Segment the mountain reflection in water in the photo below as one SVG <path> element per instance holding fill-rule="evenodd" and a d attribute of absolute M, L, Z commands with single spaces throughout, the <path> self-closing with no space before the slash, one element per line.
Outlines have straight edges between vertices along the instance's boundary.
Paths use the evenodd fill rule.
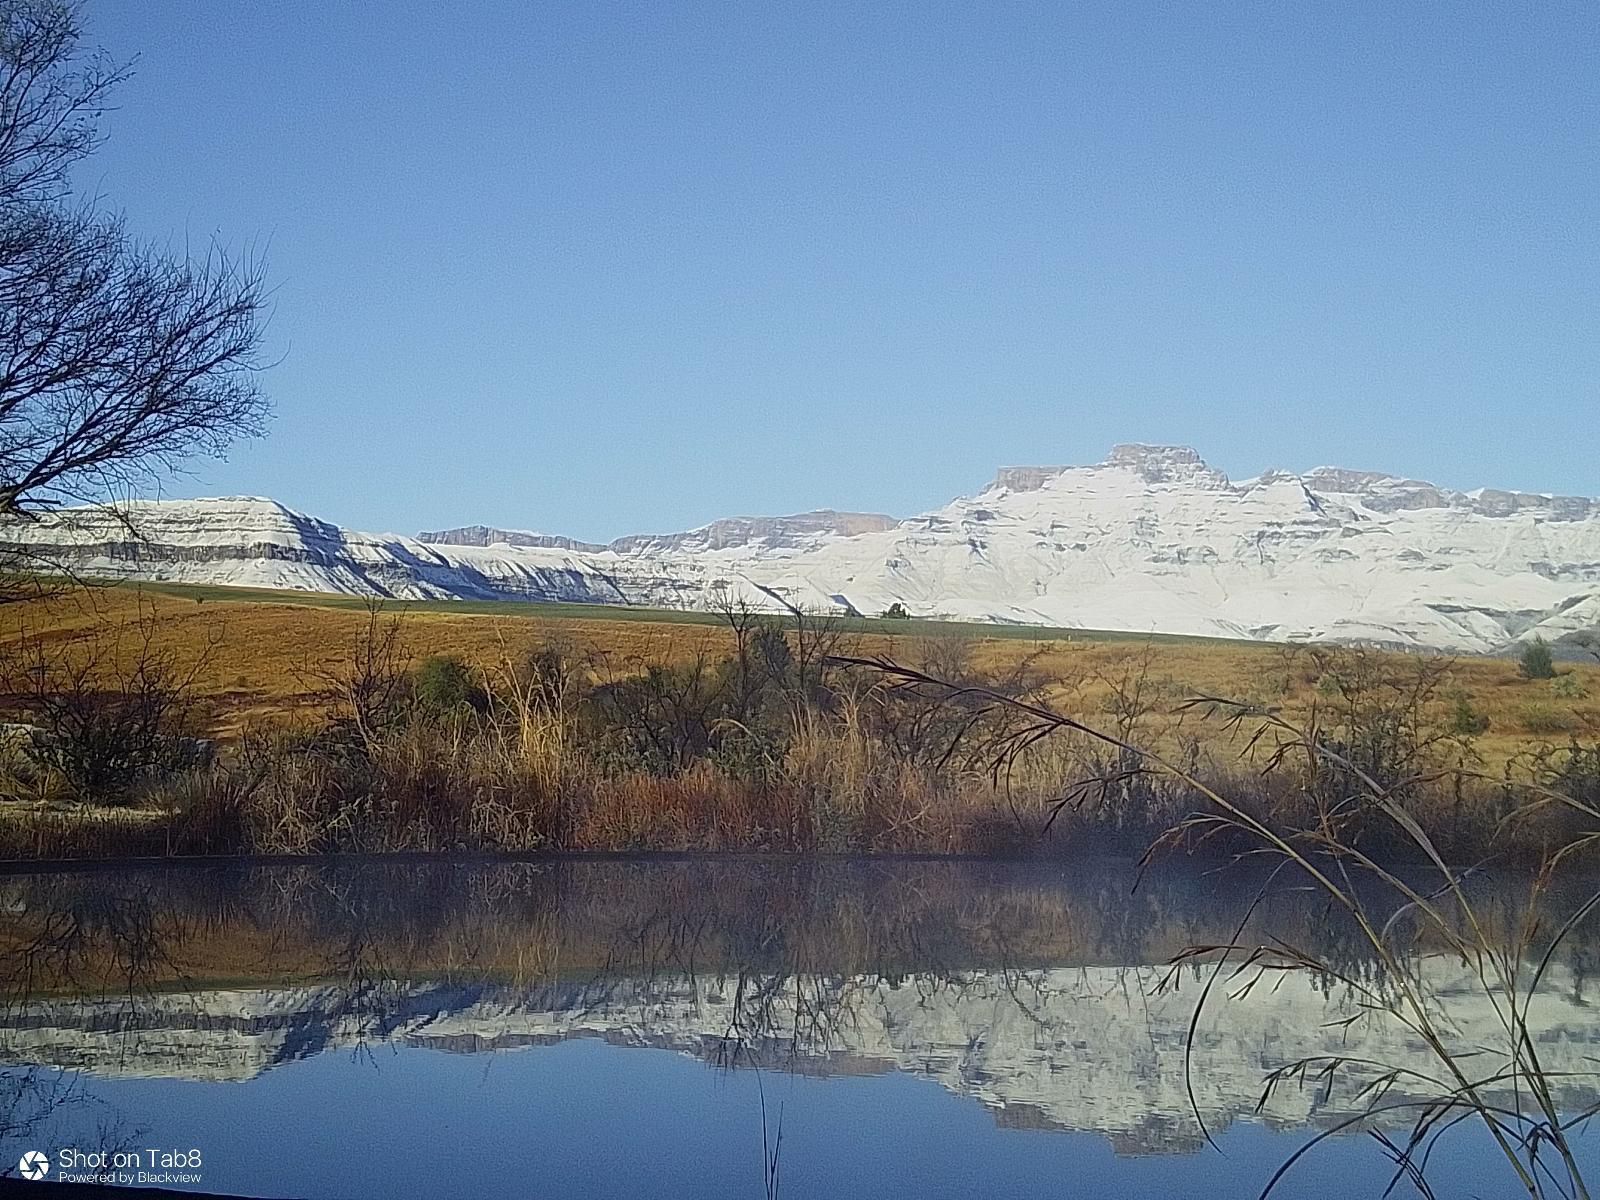
<path fill-rule="evenodd" d="M 22 1137 L 41 1076 L 247 1081 L 328 1051 L 400 1046 L 483 1056 L 580 1038 L 677 1051 L 714 1064 L 827 1076 L 897 1074 L 928 1079 L 988 1110 L 1001 1127 L 1095 1132 L 1125 1155 L 1189 1151 L 1204 1145 L 1196 1108 L 1213 1134 L 1244 1117 L 1279 1129 L 1326 1128 L 1363 1108 L 1360 1089 L 1394 1067 L 1435 1073 L 1429 1049 L 1391 1017 L 1362 1008 L 1349 986 L 1297 972 L 1266 980 L 1243 996 L 1212 1001 L 1196 1031 L 1188 1072 L 1185 1049 L 1204 969 L 1166 966 L 1185 946 L 1230 941 L 1260 880 L 1237 868 L 1213 874 L 1167 866 L 1136 880 L 1127 862 L 1058 865 L 903 861 L 649 859 L 490 863 L 386 862 L 180 868 L 24 875 L 0 879 L 0 1061 L 7 1065 L 11 1115 L 0 1135 Z M 1597 925 L 1584 925 L 1564 944 L 1529 1010 L 1543 1061 L 1570 1110 L 1596 1102 L 1592 1076 L 1600 1027 L 1588 1004 Z M 1376 978 L 1360 938 L 1310 891 L 1281 882 L 1247 924 L 1245 938 L 1311 944 L 1354 979 Z M 1499 1017 L 1465 964 L 1412 944 L 1418 977 L 1445 1006 L 1462 1045 L 1492 1043 Z M 1311 1054 L 1361 1058 L 1331 1079 L 1278 1090 L 1257 1116 L 1265 1073 Z M 1477 907 L 1493 927 L 1522 921 L 1518 885 L 1482 879 Z M 1557 920 L 1583 899 L 1578 890 L 1547 898 Z"/>

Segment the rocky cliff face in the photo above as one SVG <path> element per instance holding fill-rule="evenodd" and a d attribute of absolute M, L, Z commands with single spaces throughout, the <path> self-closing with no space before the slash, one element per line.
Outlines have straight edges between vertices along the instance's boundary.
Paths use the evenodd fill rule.
<path fill-rule="evenodd" d="M 626 537 L 602 546 L 551 535 L 471 527 L 408 538 L 350 532 L 257 498 L 134 503 L 117 516 L 81 509 L 0 531 L 0 541 L 23 546 L 81 574 L 428 598 L 513 599 L 703 608 L 727 590 L 772 607 L 771 591 L 797 604 L 874 613 L 899 602 L 914 614 L 987 621 L 1277 640 L 1369 641 L 1461 651 L 1492 651 L 1537 633 L 1554 640 L 1600 625 L 1600 501 L 1493 490 L 1461 492 L 1379 473 L 1330 468 L 1232 482 L 1188 447 L 1124 445 L 1091 467 L 1004 468 L 986 490 L 910 519 L 826 510 L 786 517 L 729 519 L 684 533 Z"/>
<path fill-rule="evenodd" d="M 605 549 L 603 545 L 579 541 L 571 538 L 519 530 L 507 530 L 479 525 L 474 525 L 445 530 L 419 533 L 416 540 L 430 545 L 487 547 L 499 544 L 508 546 L 587 551 L 599 551 Z"/>

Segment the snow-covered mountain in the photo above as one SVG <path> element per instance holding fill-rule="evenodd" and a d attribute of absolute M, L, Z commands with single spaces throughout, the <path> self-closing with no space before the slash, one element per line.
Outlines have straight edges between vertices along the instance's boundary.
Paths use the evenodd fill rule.
<path fill-rule="evenodd" d="M 0 540 L 32 550 L 84 575 L 425 598 L 508 599 L 705 608 L 725 589 L 770 606 L 773 591 L 795 604 L 876 613 L 898 601 L 912 613 L 972 620 L 1265 639 L 1357 640 L 1483 652 L 1538 633 L 1552 640 L 1600 626 L 1600 501 L 1483 489 L 1464 493 L 1384 474 L 1331 468 L 1233 482 L 1186 447 L 1122 445 L 1094 466 L 1006 468 L 981 493 L 909 519 L 826 510 L 786 517 L 728 519 L 682 534 L 629 536 L 602 546 L 553 535 L 473 527 L 406 537 L 352 532 L 258 498 L 133 502 L 114 514 L 82 508 L 0 530 Z"/>

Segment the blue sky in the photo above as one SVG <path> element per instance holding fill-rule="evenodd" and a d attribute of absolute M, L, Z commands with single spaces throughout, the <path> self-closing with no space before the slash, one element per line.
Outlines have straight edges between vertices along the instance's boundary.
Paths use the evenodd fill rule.
<path fill-rule="evenodd" d="M 265 247 L 274 288 L 271 434 L 168 485 L 167 495 L 255 492 L 357 528 L 404 531 L 477 521 L 598 537 L 695 525 L 718 516 L 833 506 L 908 514 L 977 488 L 1001 464 L 1097 461 L 1114 441 L 1188 442 L 1233 476 L 1331 463 L 1425 476 L 1446 484 L 1597 494 L 1600 476 L 1600 10 L 1592 4 L 562 4 L 465 0 L 452 4 L 89 0 L 89 40 L 140 62 L 82 179 L 147 237 Z"/>

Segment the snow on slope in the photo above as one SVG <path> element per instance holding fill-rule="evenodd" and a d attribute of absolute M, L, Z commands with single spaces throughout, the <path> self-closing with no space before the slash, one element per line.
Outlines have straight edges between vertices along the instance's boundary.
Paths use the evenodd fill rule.
<path fill-rule="evenodd" d="M 985 491 L 908 520 L 825 511 L 786 518 L 727 520 L 682 534 L 628 537 L 602 547 L 547 535 L 505 535 L 482 526 L 427 535 L 428 540 L 350 532 L 259 498 L 136 502 L 116 518 L 81 508 L 6 531 L 4 541 L 27 544 L 82 574 L 426 598 L 458 597 L 705 607 L 723 587 L 770 606 L 769 588 L 802 605 L 840 606 L 871 614 L 899 601 L 913 613 L 977 620 L 1267 639 L 1367 640 L 1455 650 L 1488 651 L 1537 632 L 1553 638 L 1600 624 L 1600 501 L 1486 490 L 1464 493 L 1386 475 L 1332 468 L 1232 482 L 1188 448 L 1130 445 L 1093 467 L 1005 468 Z"/>

